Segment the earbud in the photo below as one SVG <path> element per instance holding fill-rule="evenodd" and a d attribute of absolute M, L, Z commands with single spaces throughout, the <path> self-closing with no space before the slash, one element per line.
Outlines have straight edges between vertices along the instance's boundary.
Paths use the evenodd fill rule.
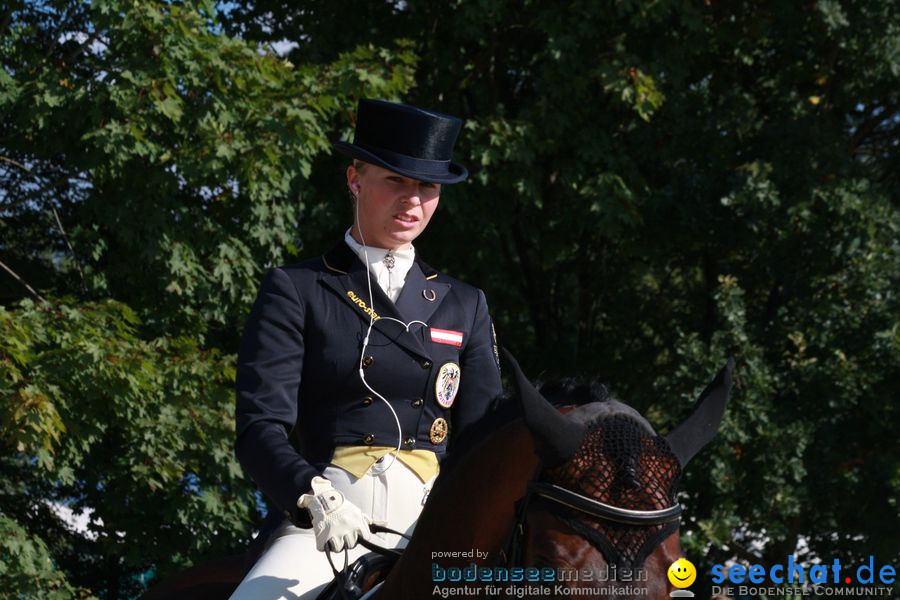
<path fill-rule="evenodd" d="M 357 194 L 360 192 L 361 186 L 360 187 L 359 183 L 353 183 L 351 186 L 352 190 Z"/>

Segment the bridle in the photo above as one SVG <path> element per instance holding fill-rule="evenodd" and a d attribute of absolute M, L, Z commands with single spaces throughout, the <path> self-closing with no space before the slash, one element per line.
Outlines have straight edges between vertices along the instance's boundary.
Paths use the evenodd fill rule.
<path fill-rule="evenodd" d="M 682 507 L 677 503 L 667 508 L 655 510 L 637 510 L 623 508 L 607 504 L 569 490 L 554 484 L 533 479 L 528 486 L 529 495 L 535 495 L 557 503 L 579 512 L 617 523 L 632 525 L 657 525 L 679 520 L 682 513 Z"/>
<path fill-rule="evenodd" d="M 536 498 L 543 499 L 576 513 L 593 517 L 616 524 L 648 527 L 658 525 L 663 526 L 656 536 L 661 538 L 677 528 L 682 512 L 682 506 L 677 502 L 665 509 L 647 510 L 629 509 L 608 504 L 572 491 L 561 486 L 540 480 L 540 466 L 533 479 L 528 483 L 526 495 L 519 501 L 516 512 L 516 521 L 511 535 L 500 557 L 510 566 L 521 566 L 525 535 L 525 523 L 529 507 Z M 551 511 L 576 532 L 604 554 L 609 562 L 613 562 L 610 556 L 613 552 L 608 543 L 592 528 L 577 519 L 568 518 Z"/>

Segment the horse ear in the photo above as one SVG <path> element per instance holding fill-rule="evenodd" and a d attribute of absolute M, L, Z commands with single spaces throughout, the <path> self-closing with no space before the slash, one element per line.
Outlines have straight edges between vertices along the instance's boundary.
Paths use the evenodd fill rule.
<path fill-rule="evenodd" d="M 503 356 L 513 373 L 514 384 L 523 409 L 524 419 L 534 439 L 536 452 L 546 467 L 557 466 L 571 457 L 581 444 L 586 430 L 585 426 L 568 419 L 540 394 L 523 373 L 514 357 L 505 348 L 501 348 Z"/>
<path fill-rule="evenodd" d="M 714 437 L 720 425 L 729 396 L 732 384 L 732 375 L 734 364 L 733 358 L 729 358 L 726 364 L 702 393 L 691 415 L 667 435 L 666 439 L 679 461 L 683 469 L 694 455 Z"/>

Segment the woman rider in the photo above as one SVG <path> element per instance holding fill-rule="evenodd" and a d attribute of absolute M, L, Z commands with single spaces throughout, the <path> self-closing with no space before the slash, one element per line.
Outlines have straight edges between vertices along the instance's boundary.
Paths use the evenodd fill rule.
<path fill-rule="evenodd" d="M 399 546 L 401 537 L 370 534 L 368 523 L 383 523 L 395 530 L 412 530 L 452 439 L 483 416 L 491 400 L 501 391 L 495 339 L 483 292 L 436 271 L 421 259 L 412 244 L 427 226 L 438 205 L 442 185 L 464 181 L 468 171 L 450 158 L 462 121 L 448 115 L 403 104 L 363 99 L 359 104 L 353 143 L 337 142 L 334 149 L 354 159 L 345 174 L 355 208 L 354 222 L 340 241 L 321 257 L 270 270 L 262 283 L 241 342 L 237 372 L 236 453 L 242 465 L 275 507 L 282 524 L 267 537 L 265 550 L 231 598 L 238 599 L 314 598 L 333 575 L 324 551 L 349 550 L 350 561 L 365 551 L 357 542 L 361 536 L 383 545 Z"/>

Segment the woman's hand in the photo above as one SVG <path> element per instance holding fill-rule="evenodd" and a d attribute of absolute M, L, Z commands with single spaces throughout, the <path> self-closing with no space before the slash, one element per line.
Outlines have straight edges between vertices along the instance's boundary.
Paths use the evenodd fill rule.
<path fill-rule="evenodd" d="M 334 488 L 328 480 L 322 477 L 317 476 L 312 479 L 312 493 L 302 495 L 296 504 L 300 507 L 308 509 L 311 515 L 317 550 L 323 551 L 327 543 L 331 550 L 337 552 L 355 547 L 359 538 L 368 539 L 370 532 L 369 526 L 371 519 L 352 503 L 346 499 L 342 493 Z"/>

